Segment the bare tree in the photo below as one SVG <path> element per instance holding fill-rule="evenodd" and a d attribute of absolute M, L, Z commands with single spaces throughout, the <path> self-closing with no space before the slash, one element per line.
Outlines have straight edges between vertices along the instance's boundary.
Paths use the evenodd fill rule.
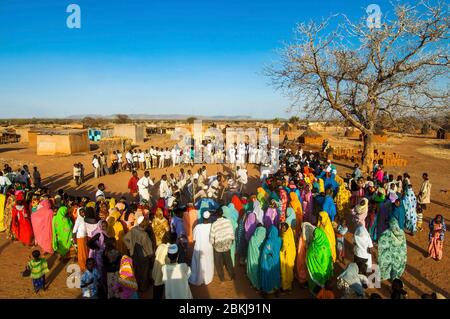
<path fill-rule="evenodd" d="M 130 119 L 128 115 L 124 114 L 118 114 L 114 117 L 116 117 L 114 121 L 117 124 L 125 124 L 130 122 Z"/>
<path fill-rule="evenodd" d="M 305 111 L 309 119 L 327 118 L 337 114 L 353 126 L 362 132 L 364 145 L 362 164 L 367 170 L 373 159 L 373 136 L 377 128 L 381 126 L 379 119 L 389 118 L 393 123 L 396 118 L 411 115 L 420 116 L 434 110 L 449 109 L 449 24 L 449 5 L 438 0 L 432 4 L 422 1 L 414 5 L 397 3 L 393 5 L 394 11 L 391 19 L 385 14 L 380 28 L 368 28 L 365 17 L 355 24 L 343 15 L 333 16 L 319 23 L 312 22 L 297 24 L 294 42 L 286 45 L 280 52 L 281 58 L 279 62 L 266 69 L 267 75 L 271 77 L 274 86 L 284 92 L 293 99 L 292 107 L 298 107 Z M 330 25 L 336 18 L 340 20 L 335 28 L 331 29 Z"/>

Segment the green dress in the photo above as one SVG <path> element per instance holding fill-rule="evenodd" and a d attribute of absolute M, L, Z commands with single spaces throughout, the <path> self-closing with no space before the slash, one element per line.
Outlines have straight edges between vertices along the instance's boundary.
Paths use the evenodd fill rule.
<path fill-rule="evenodd" d="M 333 273 L 333 266 L 331 250 L 329 242 L 325 232 L 321 228 L 316 228 L 313 235 L 313 239 L 307 250 L 306 262 L 309 275 L 310 279 L 310 288 L 313 292 L 316 286 L 324 287 L 326 283 L 331 277 Z"/>
<path fill-rule="evenodd" d="M 400 278 L 405 270 L 407 258 L 407 245 L 404 231 L 399 228 L 398 221 L 394 218 L 389 221 L 389 228 L 382 233 L 378 242 L 378 263 L 380 271 L 381 280 Z"/>
<path fill-rule="evenodd" d="M 223 213 L 223 217 L 231 221 L 232 226 L 236 238 L 236 231 L 238 227 L 238 222 L 237 224 L 238 216 L 239 216 L 237 211 L 235 210 L 234 205 L 230 204 L 229 206 L 223 206 L 222 207 Z M 233 266 L 235 266 L 236 245 L 236 240 L 234 240 L 230 250 L 231 257 Z M 233 205 L 231 208 L 230 205 L 232 205 Z"/>
<path fill-rule="evenodd" d="M 72 235 L 72 230 L 73 226 L 70 218 L 66 216 L 68 210 L 66 206 L 61 206 L 58 210 L 52 221 L 53 236 L 52 241 L 53 250 L 61 256 L 65 256 L 69 252 L 72 242 L 71 243 Z"/>
<path fill-rule="evenodd" d="M 253 287 L 259 290 L 260 288 L 259 272 L 260 266 L 260 258 L 262 247 L 266 237 L 266 228 L 261 226 L 257 227 L 249 242 L 248 248 L 247 259 L 247 275 Z"/>

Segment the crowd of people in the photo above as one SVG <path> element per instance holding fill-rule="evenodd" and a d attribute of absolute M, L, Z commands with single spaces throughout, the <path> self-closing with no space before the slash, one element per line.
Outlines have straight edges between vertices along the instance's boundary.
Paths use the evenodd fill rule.
<path fill-rule="evenodd" d="M 211 164 L 220 163 L 228 163 L 232 165 L 242 165 L 246 163 L 260 165 L 270 164 L 277 155 L 277 149 L 270 147 L 263 141 L 257 145 L 242 142 L 233 144 L 228 146 L 224 150 L 224 146 L 211 140 L 205 140 L 196 151 L 194 147 L 181 148 L 178 144 L 170 148 L 156 147 L 151 146 L 149 149 L 130 149 L 125 152 L 118 150 L 111 152 L 109 156 L 102 152 L 93 156 L 92 163 L 95 179 L 105 175 L 112 174 L 126 170 L 130 171 L 137 170 L 149 170 L 155 168 L 162 168 L 173 167 L 181 165 L 188 165 L 193 166 L 197 163 Z M 79 180 L 79 176 L 83 176 L 82 167 L 82 163 L 74 163 L 74 169 L 73 176 L 75 181 Z M 201 159 L 197 160 L 200 155 Z"/>
<path fill-rule="evenodd" d="M 369 278 L 378 264 L 379 274 L 375 278 L 391 281 L 392 298 L 407 298 L 401 279 L 407 263 L 407 247 L 405 231 L 412 234 L 422 230 L 423 214 L 430 202 L 431 183 L 427 174 L 423 173 L 423 182 L 416 197 L 408 173 L 395 179 L 376 161 L 370 174 L 364 174 L 356 164 L 352 174 L 341 178 L 333 161 L 322 159 L 319 153 L 284 148 L 276 151 L 279 157 L 280 169 L 273 173 L 260 175 L 257 190 L 248 188 L 248 174 L 240 158 L 229 172 L 210 176 L 205 164 L 196 172 L 181 167 L 178 174 L 163 175 L 158 183 L 150 177 L 151 168 L 177 164 L 179 160 L 168 150 L 161 165 L 162 154 L 155 163 L 151 152 L 127 152 L 124 162 L 117 151 L 108 166 L 104 153 L 94 157 L 93 165 L 96 176 L 124 169 L 130 170 L 131 174 L 128 184 L 132 200 L 108 196 L 107 185 L 100 183 L 94 197 L 77 197 L 60 188 L 55 195 L 41 183 L 37 168 L 31 174 L 25 166 L 14 172 L 7 166 L 0 174 L 0 212 L 4 222 L 0 227 L 9 239 L 37 247 L 24 273 L 32 277 L 35 291 L 45 289 L 46 257 L 55 253 L 64 258 L 75 257 L 81 270 L 81 291 L 84 298 L 135 298 L 153 286 L 153 298 L 192 299 L 190 285 L 209 285 L 216 273 L 220 281 L 234 280 L 237 267 L 244 268 L 251 286 L 264 295 L 292 292 L 294 279 L 317 298 L 334 298 L 337 290 L 344 298 L 380 298 L 379 294 L 365 293 L 371 283 Z M 429 222 L 429 257 L 438 260 L 442 259 L 446 226 L 443 216 L 439 214 Z M 349 229 L 354 229 L 352 247 L 346 247 Z M 341 274 L 335 274 L 337 261 L 347 266 Z M 139 178 L 138 169 L 145 171 Z M 337 279 L 335 287 L 332 280 L 334 275 Z"/>

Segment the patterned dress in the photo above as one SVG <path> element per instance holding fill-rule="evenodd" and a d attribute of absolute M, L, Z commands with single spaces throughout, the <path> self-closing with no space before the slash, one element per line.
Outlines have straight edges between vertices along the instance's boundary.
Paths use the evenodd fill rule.
<path fill-rule="evenodd" d="M 407 246 L 405 234 L 403 230 L 401 230 L 396 219 L 391 219 L 389 223 L 389 228 L 380 236 L 378 244 L 378 262 L 380 269 L 381 280 L 400 278 L 405 270 L 407 259 Z"/>
<path fill-rule="evenodd" d="M 407 189 L 403 199 L 403 205 L 405 209 L 405 229 L 411 232 L 414 233 L 417 231 L 416 224 L 417 226 L 417 214 L 416 210 L 417 202 L 416 197 L 412 189 Z"/>

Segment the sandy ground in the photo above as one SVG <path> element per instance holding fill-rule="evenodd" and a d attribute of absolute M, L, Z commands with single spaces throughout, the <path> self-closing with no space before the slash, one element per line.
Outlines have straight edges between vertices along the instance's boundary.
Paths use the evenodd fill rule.
<path fill-rule="evenodd" d="M 450 157 L 448 144 L 424 137 L 403 136 L 390 139 L 389 145 L 381 145 L 380 149 L 394 149 L 410 162 L 407 168 L 395 169 L 388 168 L 389 172 L 396 175 L 408 171 L 412 178 L 413 185 L 416 192 L 420 185 L 422 172 L 428 172 L 432 183 L 432 203 L 424 216 L 424 226 L 437 213 L 443 214 L 447 221 L 447 226 L 449 230 L 450 208 L 450 169 Z M 89 174 L 92 155 L 100 150 L 94 150 L 88 153 L 71 156 L 37 156 L 33 150 L 22 144 L 0 145 L 0 166 L 7 161 L 14 169 L 20 165 L 38 166 L 45 184 L 55 191 L 60 188 L 65 188 L 70 195 L 93 195 L 99 182 L 105 183 L 107 196 L 119 197 L 127 194 L 127 184 L 130 174 L 126 172 L 101 177 L 98 181 L 91 178 L 78 188 L 72 180 L 72 166 L 74 162 L 83 162 Z M 32 290 L 31 279 L 20 276 L 33 249 L 19 243 L 7 241 L 4 234 L 0 234 L 0 298 L 80 298 L 80 290 L 67 288 L 66 282 L 68 275 L 67 266 L 74 261 L 63 262 L 54 256 L 49 257 L 48 291 L 35 294 Z M 444 246 L 444 258 L 439 262 L 425 258 L 428 244 L 428 231 L 426 230 L 413 236 L 407 234 L 408 248 L 408 264 L 402 279 L 411 298 L 419 298 L 422 293 L 439 292 L 450 298 L 450 262 L 450 244 L 447 236 Z M 245 274 L 245 267 L 236 265 L 236 279 L 221 284 L 217 277 L 209 286 L 191 287 L 194 298 L 262 298 L 251 286 Z M 307 290 L 303 289 L 295 282 L 293 292 L 289 294 L 280 294 L 278 298 L 313 298 Z M 336 134 L 325 133 L 333 145 L 358 145 L 357 141 L 343 138 Z M 249 189 L 255 189 L 259 178 L 258 169 L 249 165 Z M 141 147 L 150 145 L 161 146 L 175 143 L 167 138 L 154 137 Z M 351 250 L 352 236 L 351 230 L 346 237 L 347 257 L 345 263 L 348 264 L 353 258 Z M 151 171 L 151 176 L 157 180 L 164 173 L 178 172 L 179 167 Z M 376 292 L 385 297 L 389 296 L 389 283 L 384 281 L 380 289 L 373 289 L 368 292 Z M 226 165 L 212 165 L 207 168 L 210 175 L 229 169 Z M 350 171 L 351 163 L 337 163 L 339 173 L 343 174 Z M 337 263 L 335 267 L 335 276 L 341 272 L 345 265 Z M 151 291 L 142 295 L 143 299 L 151 297 Z"/>

